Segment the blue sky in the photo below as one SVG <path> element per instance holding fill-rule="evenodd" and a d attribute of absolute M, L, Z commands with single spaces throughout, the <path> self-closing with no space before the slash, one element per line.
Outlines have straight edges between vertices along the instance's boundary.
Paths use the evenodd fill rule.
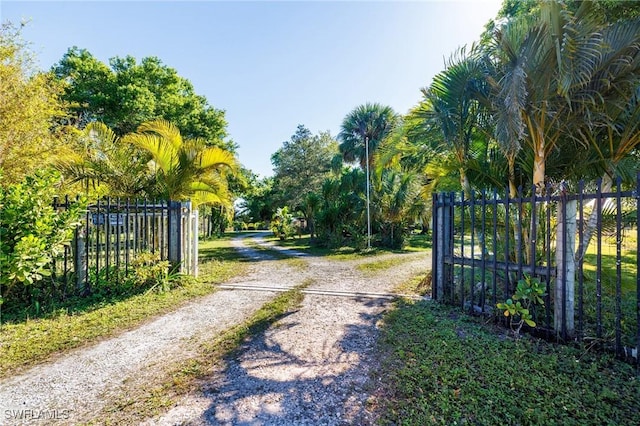
<path fill-rule="evenodd" d="M 387 104 L 403 115 L 421 99 L 420 88 L 428 86 L 433 76 L 444 68 L 444 62 L 458 47 L 478 40 L 485 24 L 496 15 L 502 1 L 496 0 L 385 2 L 317 2 L 295 1 L 284 2 L 154 1 L 127 2 L 123 1 L 22 1 L 0 0 L 0 20 L 18 23 L 23 19 L 31 20 L 22 34 L 36 53 L 41 68 L 48 69 L 73 45 L 85 48 L 105 64 L 110 57 L 131 55 L 138 59 L 154 55 L 193 83 L 196 93 L 205 96 L 210 104 L 226 111 L 229 135 L 239 146 L 239 159 L 245 166 L 264 177 L 273 174 L 269 156 L 294 134 L 297 124 L 303 124 L 314 133 L 328 130 L 336 137 L 343 118 L 355 107 L 366 102 Z"/>

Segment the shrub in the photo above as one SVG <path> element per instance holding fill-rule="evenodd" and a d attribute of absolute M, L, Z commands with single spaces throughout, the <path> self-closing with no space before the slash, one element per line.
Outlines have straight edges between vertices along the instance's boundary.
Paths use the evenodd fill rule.
<path fill-rule="evenodd" d="M 531 327 L 536 327 L 531 310 L 536 305 L 544 306 L 545 286 L 536 278 L 531 278 L 529 275 L 518 281 L 515 293 L 511 298 L 506 300 L 505 303 L 498 303 L 497 308 L 503 311 L 504 317 L 510 317 L 510 326 L 517 336 L 525 323 Z"/>
<path fill-rule="evenodd" d="M 293 215 L 289 213 L 288 207 L 286 205 L 285 207 L 279 208 L 277 210 L 273 217 L 273 221 L 271 223 L 271 229 L 275 236 L 282 240 L 292 237 L 297 232 L 293 224 Z"/>
<path fill-rule="evenodd" d="M 63 211 L 56 211 L 52 206 L 59 175 L 52 171 L 42 171 L 26 178 L 23 182 L 10 185 L 6 188 L 0 187 L 0 264 L 0 282 L 1 294 L 0 303 L 9 301 L 19 303 L 39 303 L 38 299 L 41 295 L 49 293 L 45 278 L 51 275 L 51 261 L 64 251 L 64 246 L 70 242 L 74 228 L 80 224 L 80 216 L 85 207 L 83 202 L 74 203 Z"/>
<path fill-rule="evenodd" d="M 134 287 L 147 287 L 154 288 L 159 286 L 160 291 L 165 291 L 169 289 L 169 269 L 170 263 L 166 260 L 161 260 L 159 253 L 143 252 L 137 255 L 133 260 L 131 264 L 133 270 L 132 277 L 132 283 Z"/>

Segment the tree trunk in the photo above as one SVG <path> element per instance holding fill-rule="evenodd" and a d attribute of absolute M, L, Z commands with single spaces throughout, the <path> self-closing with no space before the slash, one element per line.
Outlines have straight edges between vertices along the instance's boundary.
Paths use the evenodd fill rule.
<path fill-rule="evenodd" d="M 589 203 L 592 205 L 592 209 L 586 222 L 586 226 L 584 226 L 583 237 L 583 245 L 581 249 L 576 252 L 575 262 L 578 262 L 582 259 L 586 253 L 590 243 L 591 238 L 593 237 L 593 233 L 596 229 L 597 225 L 598 212 L 596 207 L 597 205 L 597 200 L 594 200 Z M 613 186 L 613 180 L 609 174 L 605 172 L 602 178 L 601 193 L 610 192 Z M 602 211 L 608 203 L 612 201 L 609 199 L 605 199 L 601 206 Z"/>
<path fill-rule="evenodd" d="M 462 190 L 464 191 L 465 197 L 469 198 L 471 195 L 471 187 L 468 176 L 465 169 L 461 167 L 459 170 L 460 174 L 460 178 Z"/>
<path fill-rule="evenodd" d="M 533 185 L 535 186 L 537 194 L 542 194 L 545 184 L 545 172 L 546 158 L 544 141 L 541 139 L 538 145 L 534 152 L 533 177 Z"/>
<path fill-rule="evenodd" d="M 509 194 L 510 198 L 515 198 L 517 195 L 517 188 L 515 182 L 515 155 L 511 155 L 507 157 L 508 163 L 508 170 L 509 190 Z"/>

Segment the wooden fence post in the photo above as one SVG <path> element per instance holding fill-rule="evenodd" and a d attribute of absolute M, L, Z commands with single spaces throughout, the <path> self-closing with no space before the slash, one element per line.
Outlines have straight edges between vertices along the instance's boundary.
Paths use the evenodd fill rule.
<path fill-rule="evenodd" d="M 577 205 L 576 200 L 568 201 L 563 192 L 558 209 L 558 221 L 556 239 L 556 276 L 554 306 L 554 327 L 556 334 L 561 336 L 565 340 L 574 336 L 575 328 L 574 324 L 575 290 L 575 248 Z"/>

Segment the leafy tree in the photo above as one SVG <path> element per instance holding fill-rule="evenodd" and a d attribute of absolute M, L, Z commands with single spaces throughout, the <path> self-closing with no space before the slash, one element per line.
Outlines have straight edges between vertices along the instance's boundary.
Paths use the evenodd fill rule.
<path fill-rule="evenodd" d="M 231 208 L 232 201 L 228 189 L 227 174 L 236 174 L 238 166 L 237 161 L 233 153 L 218 147 L 207 147 L 201 139 L 183 139 L 177 127 L 164 120 L 157 120 L 140 125 L 137 132 L 128 134 L 123 137 L 123 142 L 129 143 L 151 154 L 152 160 L 149 164 L 155 178 L 156 194 L 159 198 L 177 201 L 191 199 L 194 205 L 205 204 L 223 205 Z"/>
<path fill-rule="evenodd" d="M 277 206 L 273 190 L 273 177 L 268 177 L 260 180 L 254 178 L 248 183 L 248 188 L 240 197 L 240 202 L 235 216 L 246 223 L 263 222 L 269 221 L 275 213 Z"/>
<path fill-rule="evenodd" d="M 312 135 L 310 131 L 302 125 L 298 125 L 296 132 L 289 141 L 285 141 L 282 147 L 272 155 L 271 160 L 274 167 L 274 189 L 277 194 L 278 204 L 282 205 L 287 204 L 296 210 L 301 206 L 309 193 L 319 192 L 323 181 L 331 170 L 331 161 L 337 152 L 337 143 L 328 132 L 322 132 L 318 135 Z"/>
<path fill-rule="evenodd" d="M 351 162 L 358 161 L 364 171 L 368 162 L 371 168 L 372 166 L 371 161 L 376 150 L 382 141 L 391 131 L 398 122 L 399 116 L 395 113 L 391 107 L 382 105 L 377 103 L 367 103 L 357 107 L 344 118 L 338 138 L 340 141 L 339 149 L 343 156 L 345 162 Z M 369 157 L 366 156 L 367 144 L 368 144 Z"/>
<path fill-rule="evenodd" d="M 85 49 L 71 47 L 54 67 L 53 71 L 57 78 L 65 83 L 63 99 L 71 103 L 76 125 L 82 127 L 92 121 L 100 121 L 104 123 L 120 136 L 133 131 L 142 123 L 158 119 L 163 119 L 171 122 L 180 129 L 182 134 L 189 139 L 203 139 L 209 145 L 216 145 L 228 150 L 236 151 L 233 142 L 223 139 L 227 136 L 224 112 L 209 105 L 205 98 L 196 94 L 190 81 L 179 76 L 176 70 L 165 65 L 156 57 L 143 58 L 139 63 L 131 56 L 111 58 L 108 66 L 98 60 Z"/>
<path fill-rule="evenodd" d="M 7 22 L 0 27 L 0 167 L 3 171 L 2 184 L 6 185 L 19 182 L 27 175 L 46 164 L 59 146 L 58 139 L 50 130 L 53 120 L 63 115 L 63 104 L 59 101 L 60 85 L 48 74 L 36 72 L 32 62 L 33 57 L 26 44 L 20 37 L 20 30 Z"/>

